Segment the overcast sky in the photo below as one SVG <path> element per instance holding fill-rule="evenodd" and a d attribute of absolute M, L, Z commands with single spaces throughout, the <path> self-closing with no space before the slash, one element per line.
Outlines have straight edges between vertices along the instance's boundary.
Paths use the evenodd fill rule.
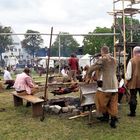
<path fill-rule="evenodd" d="M 0 23 L 4 26 L 11 26 L 16 33 L 24 33 L 29 29 L 35 30 L 40 32 L 43 33 L 50 33 L 50 30 L 53 25 L 54 31 L 54 33 L 64 32 L 75 33 L 87 33 L 91 31 L 92 32 L 97 26 L 100 27 L 109 27 L 112 25 L 113 21 L 113 17 L 106 13 L 112 11 L 113 7 L 113 3 L 112 5 L 113 0 L 0 0 Z"/>

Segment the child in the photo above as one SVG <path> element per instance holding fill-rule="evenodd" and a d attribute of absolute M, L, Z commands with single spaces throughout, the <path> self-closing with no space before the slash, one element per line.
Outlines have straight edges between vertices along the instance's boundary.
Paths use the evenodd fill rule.
<path fill-rule="evenodd" d="M 120 105 L 122 98 L 126 91 L 124 85 L 124 74 L 123 74 L 119 83 L 118 94 L 118 105 Z"/>
<path fill-rule="evenodd" d="M 61 71 L 61 73 L 63 77 L 63 82 L 70 82 L 69 71 L 68 66 L 64 66 L 64 67 Z"/>
<path fill-rule="evenodd" d="M 88 69 L 89 71 L 89 66 L 87 65 L 83 68 L 82 75 L 82 81 L 85 81 L 86 76 Z"/>

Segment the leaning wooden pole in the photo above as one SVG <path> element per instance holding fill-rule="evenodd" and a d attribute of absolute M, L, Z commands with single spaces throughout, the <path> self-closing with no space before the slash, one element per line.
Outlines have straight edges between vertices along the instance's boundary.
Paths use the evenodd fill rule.
<path fill-rule="evenodd" d="M 43 121 L 45 117 L 45 105 L 47 104 L 48 98 L 48 80 L 49 68 L 50 54 L 51 46 L 52 42 L 53 28 L 52 26 L 51 28 L 50 41 L 50 42 L 48 50 L 48 57 L 47 61 L 46 74 L 45 88 L 44 93 L 44 104 L 42 106 L 43 111 L 42 112 L 42 118 L 41 116 L 40 121 Z"/>
<path fill-rule="evenodd" d="M 46 69 L 46 78 L 45 85 L 44 98 L 46 102 L 48 99 L 48 79 L 49 69 L 50 55 L 51 46 L 52 42 L 53 28 L 52 26 L 51 28 L 50 41 L 48 52 L 47 66 Z"/>

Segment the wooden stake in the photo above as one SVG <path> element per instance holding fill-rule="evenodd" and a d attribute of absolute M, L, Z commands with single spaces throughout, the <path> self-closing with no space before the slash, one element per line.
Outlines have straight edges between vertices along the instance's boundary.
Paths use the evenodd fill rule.
<path fill-rule="evenodd" d="M 48 78 L 49 68 L 50 54 L 51 47 L 52 41 L 53 27 L 51 27 L 51 29 L 50 42 L 48 52 L 47 66 L 46 69 L 46 78 L 45 85 L 44 98 L 46 102 L 48 99 Z"/>

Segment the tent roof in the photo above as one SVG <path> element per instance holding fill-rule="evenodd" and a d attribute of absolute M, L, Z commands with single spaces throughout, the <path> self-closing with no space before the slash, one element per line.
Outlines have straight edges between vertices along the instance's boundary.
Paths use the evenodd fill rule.
<path fill-rule="evenodd" d="M 66 60 L 70 57 L 59 57 L 61 58 L 57 57 L 50 57 L 51 60 L 60 60 L 58 59 L 62 60 Z M 37 57 L 43 59 L 48 59 L 48 56 L 44 57 Z"/>
<path fill-rule="evenodd" d="M 90 56 L 90 54 L 88 54 L 84 55 L 81 59 L 90 59 L 91 54 Z"/>

